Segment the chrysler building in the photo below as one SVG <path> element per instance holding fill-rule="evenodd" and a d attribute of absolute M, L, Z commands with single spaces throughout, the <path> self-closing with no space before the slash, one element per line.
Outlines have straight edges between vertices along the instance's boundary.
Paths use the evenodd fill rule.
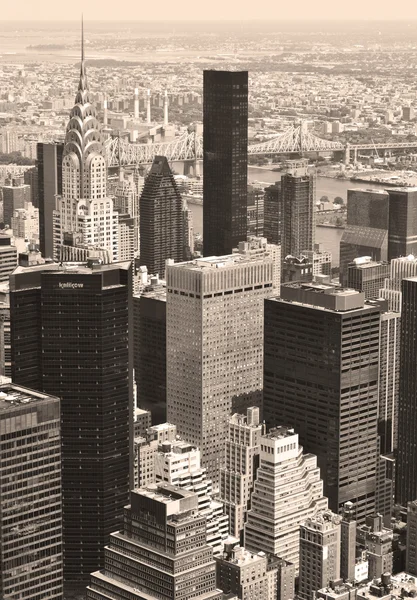
<path fill-rule="evenodd" d="M 103 138 L 95 107 L 90 100 L 89 95 L 84 54 L 84 37 L 82 28 L 81 68 L 78 89 L 66 132 L 62 164 L 62 196 L 58 196 L 54 216 L 54 251 L 56 260 L 67 261 L 86 260 L 91 250 L 99 251 L 99 256 L 106 262 L 118 261 L 118 215 L 113 206 L 113 200 L 107 194 L 107 168 Z"/>

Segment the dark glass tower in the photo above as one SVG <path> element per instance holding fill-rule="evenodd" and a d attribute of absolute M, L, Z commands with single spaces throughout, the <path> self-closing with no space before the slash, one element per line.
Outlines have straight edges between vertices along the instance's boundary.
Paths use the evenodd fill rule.
<path fill-rule="evenodd" d="M 276 183 L 270 186 L 265 189 L 264 206 L 264 235 L 271 244 L 281 245 L 283 234 L 283 206 L 281 188 L 281 181 L 277 181 Z"/>
<path fill-rule="evenodd" d="M 339 513 L 345 502 L 354 502 L 357 520 L 362 523 L 365 516 L 375 510 L 377 457 L 379 453 L 377 430 L 378 408 L 378 376 L 380 317 L 380 307 L 377 303 L 365 304 L 363 293 L 320 285 L 295 283 L 281 286 L 281 299 L 265 300 L 264 418 L 268 427 L 286 424 L 295 428 L 305 451 L 316 455 L 324 484 L 324 495 L 329 498 L 329 507 Z"/>
<path fill-rule="evenodd" d="M 203 140 L 204 152 L 203 165 L 204 169 L 203 206 L 203 244 L 204 256 L 219 256 L 230 254 L 240 241 L 246 240 L 247 234 L 247 157 L 248 135 L 248 72 L 211 71 L 204 71 Z"/>
<path fill-rule="evenodd" d="M 416 336 L 417 324 L 417 277 L 402 280 L 402 301 L 400 347 L 400 370 L 398 428 L 397 464 L 396 469 L 396 501 L 403 506 L 407 506 L 408 501 L 414 501 L 417 497 L 417 435 L 416 431 L 417 415 L 417 340 Z"/>
<path fill-rule="evenodd" d="M 10 288 L 11 306 L 12 372 L 14 383 L 33 386 L 37 389 L 61 398 L 64 576 L 67 581 L 87 579 L 91 572 L 104 565 L 104 547 L 111 533 L 119 528 L 122 522 L 124 506 L 128 500 L 129 478 L 130 400 L 132 396 L 131 363 L 129 349 L 129 328 L 130 262 L 113 265 L 78 265 L 59 269 L 56 265 L 20 268 L 12 275 Z"/>
<path fill-rule="evenodd" d="M 165 272 L 165 263 L 166 259 L 172 259 L 176 262 L 181 262 L 184 258 L 183 244 L 182 205 L 182 200 L 166 157 L 156 156 L 146 180 L 140 199 L 140 264 L 147 267 L 149 273 L 163 277 Z"/>
<path fill-rule="evenodd" d="M 388 243 L 388 260 L 403 256 L 407 256 L 411 254 L 417 254 L 417 189 L 412 190 L 402 189 L 389 190 L 389 220 Z"/>
<path fill-rule="evenodd" d="M 38 191 L 37 189 L 39 208 L 39 228 L 40 250 L 43 257 L 48 258 L 53 258 L 53 212 L 55 209 L 56 195 L 62 195 L 62 160 L 64 147 L 64 143 L 40 143 L 37 144 Z"/>
<path fill-rule="evenodd" d="M 137 388 L 137 404 L 139 408 L 150 411 L 152 415 L 152 425 L 166 423 L 167 400 L 166 389 L 166 287 L 159 283 L 149 285 L 141 294 L 133 296 L 134 328 L 134 361 L 135 377 Z"/>

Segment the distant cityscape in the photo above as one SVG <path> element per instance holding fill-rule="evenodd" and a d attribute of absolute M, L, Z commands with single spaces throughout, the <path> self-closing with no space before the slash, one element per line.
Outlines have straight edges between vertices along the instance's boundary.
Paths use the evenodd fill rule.
<path fill-rule="evenodd" d="M 315 32 L 288 24 L 169 26 L 101 25 L 81 21 L 81 27 L 40 25 L 35 33 L 23 25 L 16 39 L 3 24 L 0 42 L 0 68 L 3 86 L 0 98 L 0 600 L 391 600 L 417 596 L 417 114 L 414 31 L 399 24 L 327 24 Z"/>

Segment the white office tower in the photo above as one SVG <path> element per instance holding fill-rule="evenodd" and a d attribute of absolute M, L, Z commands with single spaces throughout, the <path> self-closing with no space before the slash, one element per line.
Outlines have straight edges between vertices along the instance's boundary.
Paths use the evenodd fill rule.
<path fill-rule="evenodd" d="M 62 195 L 57 197 L 54 215 L 54 259 L 61 260 L 64 256 L 62 249 L 66 245 L 65 260 L 80 260 L 80 254 L 76 248 L 80 247 L 84 250 L 91 248 L 97 248 L 107 250 L 114 261 L 118 260 L 118 216 L 113 207 L 113 200 L 107 196 L 107 167 L 102 129 L 97 119 L 96 110 L 89 97 L 83 47 L 82 50 L 81 69 L 78 89 L 66 132 L 62 164 Z"/>
<path fill-rule="evenodd" d="M 261 405 L 263 382 L 263 306 L 265 297 L 280 294 L 280 248 L 267 243 L 266 238 L 250 238 L 248 242 L 242 242 L 234 254 L 220 257 L 206 257 L 188 262 L 166 265 L 167 291 L 167 420 L 176 423 L 180 436 L 202 450 L 202 463 L 206 468 L 216 490 L 219 484 L 220 469 L 223 465 L 224 445 L 228 430 L 228 420 L 232 412 L 244 412 L 248 406 Z"/>
<path fill-rule="evenodd" d="M 317 591 L 329 585 L 331 581 L 336 581 L 340 579 L 341 546 L 341 517 L 330 510 L 326 510 L 311 517 L 301 524 L 300 531 L 300 549 L 299 586 L 298 597 L 302 600 L 311 600 Z"/>
<path fill-rule="evenodd" d="M 254 552 L 262 551 L 273 554 L 294 564 L 296 574 L 298 573 L 299 559 L 299 532 L 301 523 L 318 512 L 328 508 L 328 500 L 323 495 L 323 483 L 321 479 L 316 456 L 309 454 L 304 454 L 294 430 L 286 427 L 277 427 L 261 438 L 260 461 L 252 495 L 252 507 L 248 512 L 245 526 L 244 547 Z"/>
<path fill-rule="evenodd" d="M 178 440 L 161 442 L 155 455 L 155 483 L 166 483 L 196 493 L 198 497 L 198 512 L 206 517 L 207 543 L 212 547 L 214 556 L 220 555 L 223 551 L 225 541 L 229 536 L 229 517 L 225 514 L 223 504 L 212 499 L 212 481 L 207 478 L 206 469 L 201 467 L 200 456 L 200 451 L 186 442 Z"/>
<path fill-rule="evenodd" d="M 247 415 L 235 414 L 229 419 L 229 433 L 225 449 L 225 465 L 220 471 L 220 494 L 219 498 L 223 504 L 230 521 L 230 534 L 238 538 L 243 530 L 259 459 L 260 446 L 262 433 L 265 433 L 264 426 L 259 423 L 259 407 L 251 407 L 247 409 Z"/>
<path fill-rule="evenodd" d="M 394 312 L 401 313 L 402 296 L 401 291 L 401 283 L 403 279 L 417 276 L 417 257 L 411 254 L 407 256 L 392 259 L 390 265 L 390 277 L 385 280 L 384 288 L 379 290 L 380 297 L 388 300 L 389 310 Z"/>

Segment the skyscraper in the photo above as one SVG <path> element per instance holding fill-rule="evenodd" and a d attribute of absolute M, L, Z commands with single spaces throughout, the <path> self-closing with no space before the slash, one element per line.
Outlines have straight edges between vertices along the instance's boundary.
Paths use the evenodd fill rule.
<path fill-rule="evenodd" d="M 320 511 L 327 508 L 327 499 L 323 495 L 323 484 L 315 455 L 303 454 L 303 448 L 299 445 L 298 436 L 293 430 L 286 427 L 277 427 L 261 437 L 260 462 L 252 495 L 252 506 L 248 512 L 244 532 L 244 545 L 248 550 L 273 554 L 294 564 L 297 575 L 299 564 L 299 530 L 301 522 Z"/>
<path fill-rule="evenodd" d="M 318 590 L 326 586 L 332 581 L 340 580 L 341 518 L 330 510 L 326 510 L 310 517 L 300 525 L 300 571 L 298 596 L 303 600 L 310 600 Z"/>
<path fill-rule="evenodd" d="M 355 505 L 357 519 L 360 523 L 375 507 L 377 457 L 379 453 L 377 431 L 380 316 L 381 308 L 378 303 L 365 303 L 363 293 L 322 284 L 294 284 L 281 286 L 281 299 L 268 299 L 265 303 L 264 416 L 268 427 L 279 423 L 290 423 L 300 435 L 300 440 L 306 451 L 316 454 L 324 483 L 324 493 L 329 499 L 329 507 L 337 514 L 348 500 Z"/>
<path fill-rule="evenodd" d="M 198 259 L 191 262 L 168 265 L 167 273 L 167 419 L 177 425 L 179 434 L 187 441 L 199 447 L 202 452 L 203 463 L 217 488 L 219 480 L 219 470 L 222 465 L 230 412 L 244 412 L 248 406 L 260 405 L 262 396 L 263 334 L 263 299 L 279 291 L 279 247 L 267 244 L 265 238 L 254 238 L 239 245 L 239 251 L 227 256 Z"/>
<path fill-rule="evenodd" d="M 415 424 L 417 420 L 417 340 L 415 334 L 417 326 L 417 277 L 403 279 L 402 286 L 402 299 L 400 345 L 400 376 L 399 399 L 397 460 L 396 475 L 396 500 L 402 506 L 406 506 L 408 502 L 413 501 L 417 498 L 417 455 L 416 432 Z"/>
<path fill-rule="evenodd" d="M 38 191 L 39 219 L 39 230 L 40 250 L 44 258 L 52 258 L 54 255 L 54 221 L 53 214 L 56 207 L 56 197 L 62 194 L 62 160 L 64 145 L 62 142 L 49 143 L 38 142 L 37 147 Z"/>
<path fill-rule="evenodd" d="M 166 157 L 156 156 L 146 180 L 140 199 L 140 264 L 147 267 L 149 273 L 163 277 L 165 273 L 165 263 L 168 258 L 178 262 L 184 260 L 182 200 Z"/>
<path fill-rule="evenodd" d="M 55 397 L 12 384 L 0 385 L 0 546 L 0 598 L 21 599 L 63 600 L 62 545 L 60 400 Z"/>
<path fill-rule="evenodd" d="M 351 288 L 364 293 L 367 300 L 379 299 L 379 290 L 383 287 L 385 280 L 389 274 L 390 266 L 388 262 L 378 262 L 374 261 L 369 257 L 357 257 L 347 266 L 347 287 Z"/>
<path fill-rule="evenodd" d="M 388 300 L 389 310 L 399 313 L 401 312 L 402 301 L 401 286 L 403 279 L 417 276 L 417 258 L 413 254 L 406 256 L 392 259 L 390 265 L 390 273 L 379 292 L 380 297 Z"/>
<path fill-rule="evenodd" d="M 12 243 L 12 238 L 8 235 L 0 233 L 0 282 L 8 282 L 9 276 L 17 266 L 17 249 Z"/>
<path fill-rule="evenodd" d="M 407 507 L 407 525 L 406 560 L 406 566 L 405 571 L 412 575 L 417 575 L 417 500 L 408 502 Z"/>
<path fill-rule="evenodd" d="M 236 413 L 230 418 L 228 435 L 225 452 L 225 464 L 220 471 L 220 492 L 219 499 L 223 504 L 230 520 L 230 533 L 239 538 L 243 530 L 247 511 L 250 505 L 250 500 L 259 460 L 261 435 L 265 432 L 265 427 L 260 423 L 258 407 L 249 407 L 246 415 Z"/>
<path fill-rule="evenodd" d="M 135 378 L 137 389 L 137 403 L 139 407 L 151 411 L 153 425 L 164 423 L 167 419 L 166 372 L 167 353 L 166 342 L 166 285 L 155 278 L 155 282 L 151 282 L 142 292 L 133 296 L 134 328 L 134 360 Z"/>
<path fill-rule="evenodd" d="M 287 161 L 286 170 L 281 179 L 281 188 L 283 211 L 282 255 L 283 259 L 289 255 L 299 258 L 304 250 L 310 251 L 314 250 L 315 236 L 315 175 L 308 172 L 308 159 L 303 159 Z"/>
<path fill-rule="evenodd" d="M 133 411 L 129 328 L 130 282 L 131 275 L 130 262 L 104 266 L 92 264 L 65 266 L 49 265 L 17 269 L 11 278 L 10 295 L 11 308 L 12 376 L 15 383 L 28 385 L 61 398 L 62 432 L 62 455 L 64 570 L 66 581 L 85 579 L 95 569 L 104 565 L 104 547 L 110 534 L 120 526 L 129 491 L 129 410 Z"/>
<path fill-rule="evenodd" d="M 123 528 L 110 536 L 110 543 L 106 549 L 106 569 L 92 573 L 91 582 L 87 588 L 86 600 L 106 600 L 110 597 L 115 600 L 124 600 L 128 598 L 185 598 L 192 600 L 222 600 L 222 591 L 216 588 L 216 570 L 212 550 L 206 543 L 206 532 L 205 517 L 198 513 L 198 494 L 167 485 L 154 486 L 130 492 L 131 504 L 125 508 Z"/>
<path fill-rule="evenodd" d="M 389 197 L 386 191 L 359 189 L 348 190 L 347 203 L 347 224 L 340 243 L 340 280 L 343 285 L 347 285 L 347 267 L 356 257 L 369 256 L 375 261 L 386 261 L 388 256 Z"/>
<path fill-rule="evenodd" d="M 281 181 L 277 181 L 276 183 L 266 188 L 265 187 L 264 206 L 264 235 L 270 244 L 282 245 L 283 233 L 283 206 L 281 188 Z"/>
<path fill-rule="evenodd" d="M 14 177 L 9 185 L 2 186 L 3 202 L 3 221 L 6 226 L 11 227 L 11 221 L 15 210 L 21 208 L 27 208 L 28 204 L 31 203 L 31 190 L 29 185 L 25 184 L 23 177 Z"/>
<path fill-rule="evenodd" d="M 62 246 L 106 249 L 110 254 L 112 260 L 118 260 L 118 215 L 113 206 L 113 199 L 107 195 L 107 168 L 103 138 L 100 124 L 97 119 L 95 105 L 90 101 L 84 56 L 84 45 L 82 40 L 81 68 L 78 89 L 66 132 L 62 163 L 62 195 L 57 198 L 56 210 L 54 212 L 54 258 L 60 260 L 62 256 L 61 251 Z M 72 260 L 76 260 L 80 257 L 75 249 Z"/>
<path fill-rule="evenodd" d="M 204 70 L 203 133 L 204 156 L 203 161 L 204 174 L 203 205 L 203 240 L 204 256 L 220 256 L 228 254 L 242 241 L 247 240 L 247 157 L 248 135 L 248 71 L 237 72 Z"/>
<path fill-rule="evenodd" d="M 389 223 L 388 246 L 388 260 L 403 256 L 407 256 L 411 254 L 417 254 L 417 188 L 407 188 L 403 189 L 391 189 L 388 191 L 389 195 Z"/>

